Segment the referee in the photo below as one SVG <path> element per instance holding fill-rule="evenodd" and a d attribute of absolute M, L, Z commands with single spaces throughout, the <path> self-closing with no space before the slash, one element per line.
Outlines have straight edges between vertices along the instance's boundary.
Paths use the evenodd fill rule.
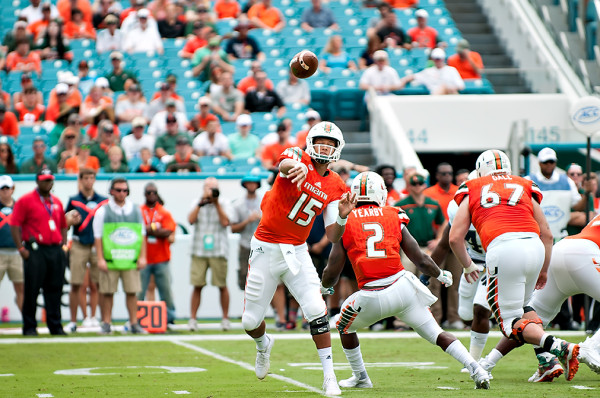
<path fill-rule="evenodd" d="M 10 221 L 12 236 L 18 250 L 24 261 L 23 335 L 28 336 L 37 336 L 36 306 L 40 288 L 43 288 L 43 293 L 48 327 L 51 335 L 65 335 L 61 322 L 61 298 L 65 267 L 65 255 L 61 245 L 66 242 L 67 226 L 63 206 L 59 199 L 50 193 L 54 182 L 54 176 L 50 169 L 42 169 L 37 174 L 36 178 L 37 188 L 31 192 L 22 196 L 15 204 Z"/>

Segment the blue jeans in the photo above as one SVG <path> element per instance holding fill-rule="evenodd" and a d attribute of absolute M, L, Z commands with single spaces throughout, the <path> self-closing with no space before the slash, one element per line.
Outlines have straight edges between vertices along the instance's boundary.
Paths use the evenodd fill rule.
<path fill-rule="evenodd" d="M 175 310 L 172 292 L 171 289 L 171 278 L 169 268 L 169 262 L 161 262 L 163 263 L 149 264 L 140 271 L 142 289 L 138 296 L 139 301 L 144 299 L 151 275 L 154 275 L 156 284 L 159 294 L 160 299 L 165 302 L 167 309 L 167 319 L 169 323 L 173 323 L 175 319 Z"/>

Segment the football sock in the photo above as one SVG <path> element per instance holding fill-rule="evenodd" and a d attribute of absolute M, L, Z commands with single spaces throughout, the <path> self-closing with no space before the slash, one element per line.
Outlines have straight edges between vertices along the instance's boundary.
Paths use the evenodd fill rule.
<path fill-rule="evenodd" d="M 324 375 L 326 376 L 330 375 L 334 375 L 332 355 L 332 348 L 330 347 L 325 347 L 327 348 L 318 349 L 318 354 L 322 364 L 323 370 Z"/>
<path fill-rule="evenodd" d="M 353 349 L 343 349 L 349 363 L 351 367 L 353 374 L 359 379 L 364 379 L 368 377 L 364 364 L 362 356 L 360 349 L 360 346 Z"/>
<path fill-rule="evenodd" d="M 487 361 L 495 365 L 502 357 L 503 359 L 503 354 L 501 354 L 495 347 L 486 357 Z"/>
<path fill-rule="evenodd" d="M 479 360 L 485 347 L 488 337 L 488 333 L 480 333 L 472 331 L 471 332 L 470 348 L 469 351 L 471 355 L 475 360 Z"/>
<path fill-rule="evenodd" d="M 540 340 L 539 346 L 543 348 L 544 350 L 549 352 L 554 346 L 556 344 L 559 349 L 561 340 L 556 338 L 548 333 L 544 333 Z"/>
<path fill-rule="evenodd" d="M 473 363 L 478 364 L 469 353 L 466 348 L 459 340 L 455 340 L 449 345 L 445 351 L 446 352 L 472 371 Z"/>
<path fill-rule="evenodd" d="M 265 333 L 264 335 L 258 338 L 254 338 L 254 339 L 256 343 L 257 350 L 264 351 L 268 346 L 270 342 L 270 340 L 269 336 Z"/>

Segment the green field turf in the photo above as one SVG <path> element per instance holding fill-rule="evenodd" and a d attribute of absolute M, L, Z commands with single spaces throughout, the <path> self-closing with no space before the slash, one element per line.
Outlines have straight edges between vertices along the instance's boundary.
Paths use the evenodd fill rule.
<path fill-rule="evenodd" d="M 253 369 L 255 350 L 252 340 L 239 334 L 142 336 L 74 337 L 54 339 L 0 339 L 0 397 L 163 397 L 183 394 L 196 397 L 318 397 L 322 381 L 322 373 L 313 343 L 306 334 L 274 334 L 276 341 L 271 357 L 271 376 L 262 381 L 256 379 Z M 583 365 L 571 383 L 561 378 L 553 383 L 531 384 L 526 380 L 534 372 L 537 363 L 530 347 L 520 348 L 501 361 L 494 371 L 490 391 L 475 390 L 467 374 L 460 373 L 460 365 L 437 347 L 421 339 L 399 337 L 401 333 L 378 333 L 376 338 L 363 338 L 361 346 L 367 369 L 375 387 L 371 390 L 342 389 L 344 396 L 361 397 L 559 397 L 600 397 L 600 377 Z M 337 336 L 333 341 L 334 359 L 338 380 L 351 375 Z M 67 375 L 54 372 L 78 370 L 79 374 Z M 498 338 L 490 338 L 486 352 L 497 342 Z M 158 366 L 187 372 L 174 373 Z M 468 346 L 468 338 L 461 338 L 464 343 Z M 81 375 L 89 372 L 100 375 Z M 575 342 L 584 339 L 572 337 Z"/>

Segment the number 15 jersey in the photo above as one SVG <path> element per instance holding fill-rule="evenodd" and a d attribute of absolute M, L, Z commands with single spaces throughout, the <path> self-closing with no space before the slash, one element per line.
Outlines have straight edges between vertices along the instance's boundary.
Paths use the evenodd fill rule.
<path fill-rule="evenodd" d="M 498 176 L 487 176 L 467 181 L 457 190 L 454 199 L 459 206 L 467 195 L 472 223 L 475 227 L 481 239 L 484 250 L 487 250 L 488 245 L 497 237 L 505 233 L 514 232 L 532 232 L 540 235 L 539 226 L 534 218 L 532 199 L 540 203 L 542 199 L 542 193 L 534 182 L 518 176 L 506 175 Z"/>
<path fill-rule="evenodd" d="M 294 147 L 285 150 L 279 157 L 279 163 L 285 159 L 292 159 L 301 162 L 307 166 L 308 173 L 300 191 L 297 189 L 297 185 L 289 179 L 278 174 L 271 190 L 266 192 L 261 203 L 262 217 L 254 236 L 259 240 L 270 243 L 280 243 L 298 245 L 305 243 L 314 222 L 315 216 L 321 214 L 331 202 L 339 201 L 343 193 L 347 191 L 346 186 L 338 174 L 329 169 L 324 177 L 315 170 L 310 156 L 300 148 Z"/>

